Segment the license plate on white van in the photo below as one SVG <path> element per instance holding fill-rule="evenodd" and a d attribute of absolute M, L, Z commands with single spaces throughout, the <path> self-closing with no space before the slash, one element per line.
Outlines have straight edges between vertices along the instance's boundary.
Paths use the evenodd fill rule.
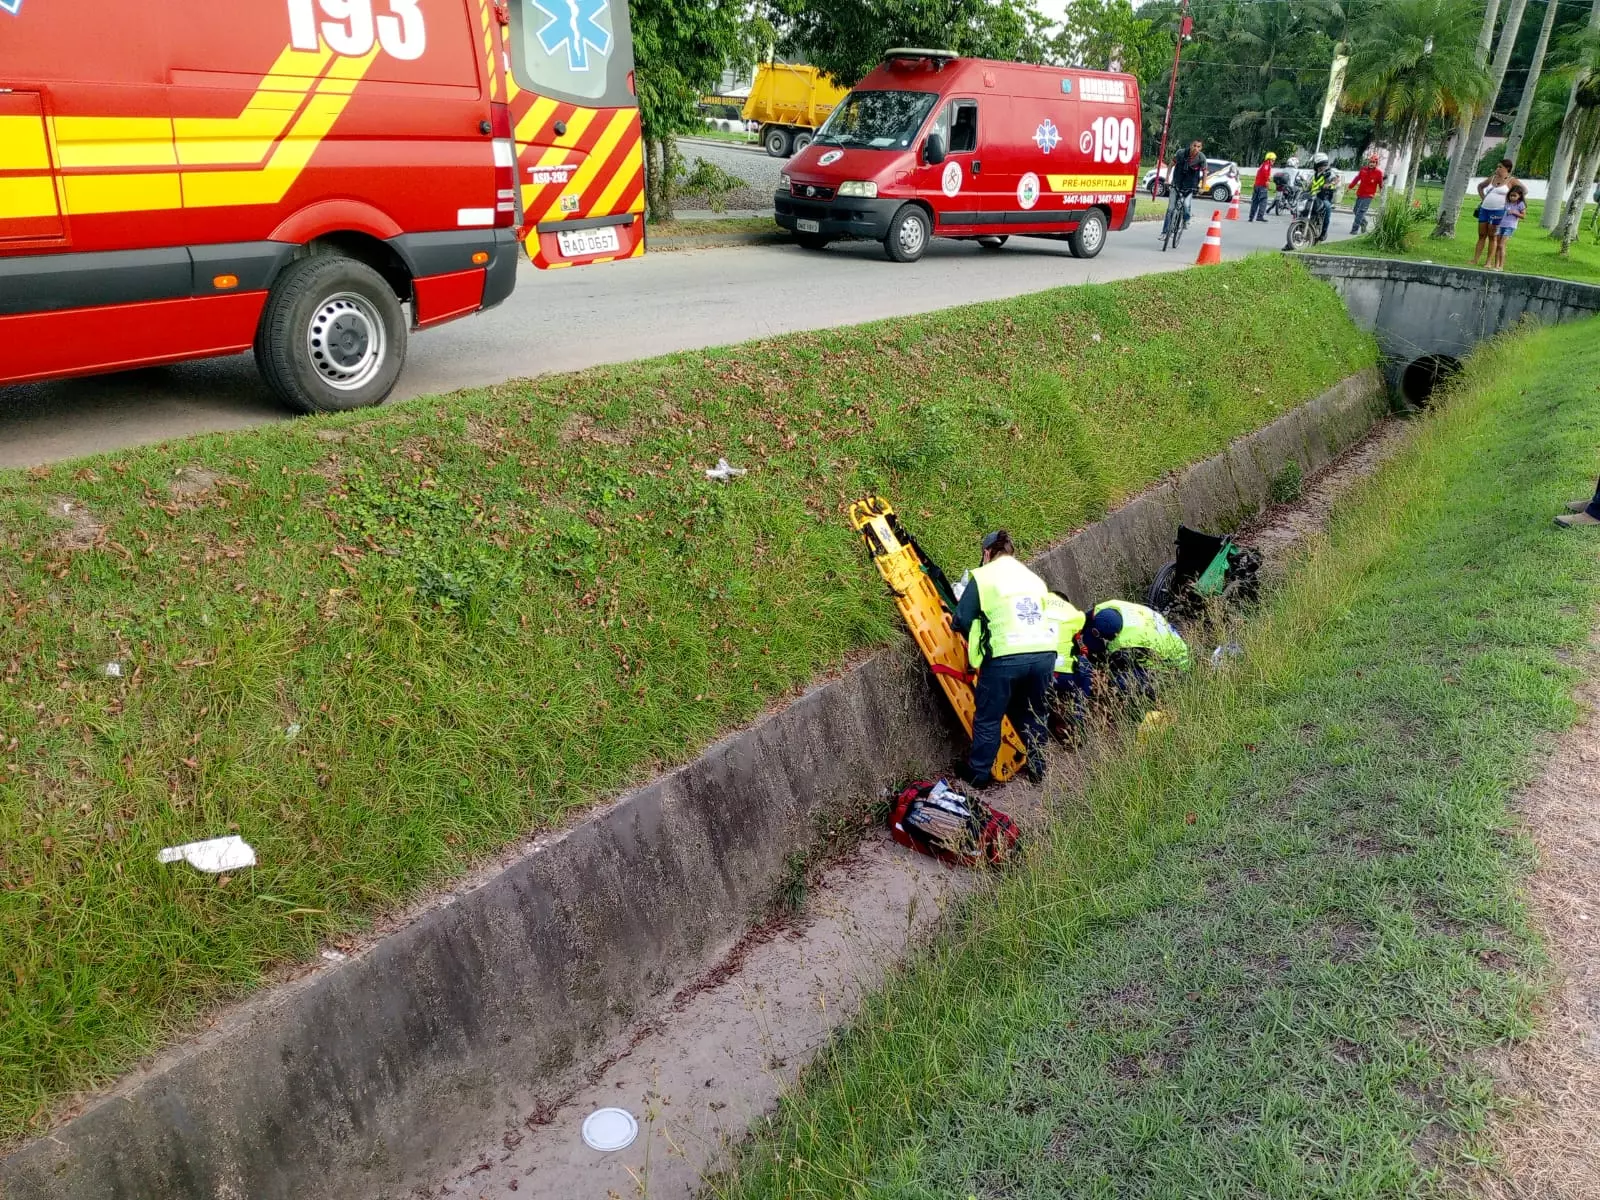
<path fill-rule="evenodd" d="M 796 219 L 796 228 L 798 232 L 809 233 L 820 233 L 820 226 L 819 222 L 815 220 L 801 219 Z"/>
<path fill-rule="evenodd" d="M 607 226 L 591 229 L 570 231 L 562 230 L 556 232 L 561 256 L 569 258 L 598 253 L 619 251 L 620 245 L 616 226 Z"/>

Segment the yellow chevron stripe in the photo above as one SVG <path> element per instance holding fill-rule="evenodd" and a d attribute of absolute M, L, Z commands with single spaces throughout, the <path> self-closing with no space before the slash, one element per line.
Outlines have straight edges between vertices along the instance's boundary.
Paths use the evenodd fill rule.
<path fill-rule="evenodd" d="M 175 167 L 177 163 L 171 121 L 165 117 L 58 117 L 53 118 L 54 138 L 59 164 L 63 169 L 121 167 Z"/>
<path fill-rule="evenodd" d="M 557 106 L 557 102 L 549 98 L 541 97 L 536 99 L 533 105 L 517 124 L 515 132 L 518 141 L 529 144 L 549 120 Z"/>
<path fill-rule="evenodd" d="M 68 169 L 259 164 L 288 125 L 306 95 L 334 57 L 328 49 L 308 53 L 288 48 L 274 62 L 239 116 L 225 118 L 58 116 L 52 122 L 61 167 Z"/>
<path fill-rule="evenodd" d="M 501 95 L 501 72 L 496 69 L 494 58 L 494 39 L 493 17 L 490 6 L 485 0 L 480 0 L 479 11 L 485 56 L 484 60 L 488 75 L 491 102 L 499 102 Z"/>
<path fill-rule="evenodd" d="M 229 118 L 176 118 L 173 123 L 180 166 L 259 165 L 270 154 L 273 144 L 281 138 L 317 77 L 325 70 L 332 55 L 325 50 L 313 53 L 285 49 L 238 117 Z"/>
<path fill-rule="evenodd" d="M 0 170 L 49 170 L 51 164 L 44 132 L 44 124 L 38 115 L 0 116 Z M 10 185 L 1 183 L 0 189 Z"/>
<path fill-rule="evenodd" d="M 343 57 L 336 60 L 286 135 L 277 145 L 263 168 L 246 171 L 183 172 L 183 205 L 188 208 L 277 204 L 290 189 L 349 102 L 352 92 L 378 56 L 377 47 L 364 58 Z"/>
<path fill-rule="evenodd" d="M 67 213 L 74 215 L 176 209 L 184 207 L 179 175 L 175 172 L 133 173 L 110 175 L 79 175 L 62 177 Z"/>
<path fill-rule="evenodd" d="M 623 192 L 637 180 L 642 170 L 642 162 L 639 156 L 639 148 L 643 143 L 635 138 L 635 148 L 628 161 L 616 170 L 609 184 L 590 208 L 593 214 L 606 214 L 610 212 Z"/>
<path fill-rule="evenodd" d="M 48 175 L 0 179 L 0 221 L 59 216 L 59 209 L 53 179 Z M 32 123 L 41 125 L 35 117 Z"/>
<path fill-rule="evenodd" d="M 553 146 L 570 148 L 575 146 L 585 133 L 598 115 L 598 110 L 580 107 L 567 121 L 567 133 L 557 136 L 551 142 Z"/>
<path fill-rule="evenodd" d="M 589 189 L 601 168 L 631 124 L 631 109 L 616 112 L 607 127 L 582 164 L 564 189 L 566 193 L 577 193 L 581 195 Z M 559 199 L 538 220 L 543 221 L 558 219 L 560 215 Z"/>

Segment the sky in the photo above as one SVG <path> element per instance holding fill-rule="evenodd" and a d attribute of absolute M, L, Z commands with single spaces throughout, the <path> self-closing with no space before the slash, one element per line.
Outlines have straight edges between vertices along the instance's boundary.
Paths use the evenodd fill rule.
<path fill-rule="evenodd" d="M 1054 25 L 1059 26 L 1063 21 L 1070 0 L 1036 0 L 1036 5 L 1039 11 Z"/>

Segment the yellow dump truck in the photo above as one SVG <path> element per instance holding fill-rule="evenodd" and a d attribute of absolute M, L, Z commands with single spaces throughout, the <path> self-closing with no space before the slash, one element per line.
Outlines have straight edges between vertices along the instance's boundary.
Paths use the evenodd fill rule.
<path fill-rule="evenodd" d="M 837 86 L 829 76 L 813 66 L 779 63 L 760 63 L 742 111 L 744 120 L 760 122 L 760 139 L 768 154 L 778 158 L 786 158 L 807 146 L 816 132 L 848 90 Z"/>

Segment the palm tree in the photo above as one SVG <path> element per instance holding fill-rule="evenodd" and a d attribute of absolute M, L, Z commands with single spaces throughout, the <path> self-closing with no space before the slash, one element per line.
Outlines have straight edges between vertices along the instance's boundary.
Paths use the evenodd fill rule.
<path fill-rule="evenodd" d="M 1576 111 L 1578 82 L 1572 72 L 1567 73 L 1571 80 L 1571 94 L 1563 110 L 1562 129 L 1555 146 L 1552 163 L 1548 176 L 1548 193 L 1541 225 L 1546 229 L 1555 230 L 1559 212 L 1562 208 L 1568 176 L 1573 163 L 1573 148 L 1565 121 Z M 1590 35 L 1600 31 L 1600 0 L 1592 0 L 1587 30 Z"/>
<path fill-rule="evenodd" d="M 1516 159 L 1519 172 L 1525 177 L 1549 178 L 1555 152 L 1568 106 L 1570 81 L 1564 72 L 1553 69 L 1544 74 L 1536 93 L 1526 131 Z M 1561 207 L 1558 199 L 1555 207 Z"/>
<path fill-rule="evenodd" d="M 1563 134 L 1570 135 L 1578 168 L 1554 235 L 1561 240 L 1561 255 L 1567 255 L 1571 244 L 1577 237 L 1583 211 L 1600 165 L 1600 36 L 1590 30 L 1579 40 L 1577 58 L 1571 70 L 1573 82 L 1570 105 Z"/>
<path fill-rule="evenodd" d="M 1506 143 L 1506 156 L 1516 161 L 1530 120 L 1551 35 L 1558 12 L 1557 0 L 1546 0 L 1546 9 L 1516 115 Z"/>
<path fill-rule="evenodd" d="M 1259 158 L 1259 153 L 1287 141 L 1288 127 L 1301 116 L 1300 96 L 1294 81 L 1287 79 L 1275 79 L 1268 83 L 1264 90 L 1244 97 L 1241 102 L 1245 106 L 1230 119 L 1230 129 L 1247 133 L 1249 151 L 1247 156 L 1251 162 Z"/>
<path fill-rule="evenodd" d="M 1395 147 L 1410 154 L 1404 195 L 1410 201 L 1430 122 L 1436 117 L 1457 115 L 1464 107 L 1488 100 L 1490 77 L 1475 55 L 1478 19 L 1470 0 L 1379 0 L 1352 33 L 1352 50 L 1343 93 L 1346 103 L 1370 115 Z"/>

